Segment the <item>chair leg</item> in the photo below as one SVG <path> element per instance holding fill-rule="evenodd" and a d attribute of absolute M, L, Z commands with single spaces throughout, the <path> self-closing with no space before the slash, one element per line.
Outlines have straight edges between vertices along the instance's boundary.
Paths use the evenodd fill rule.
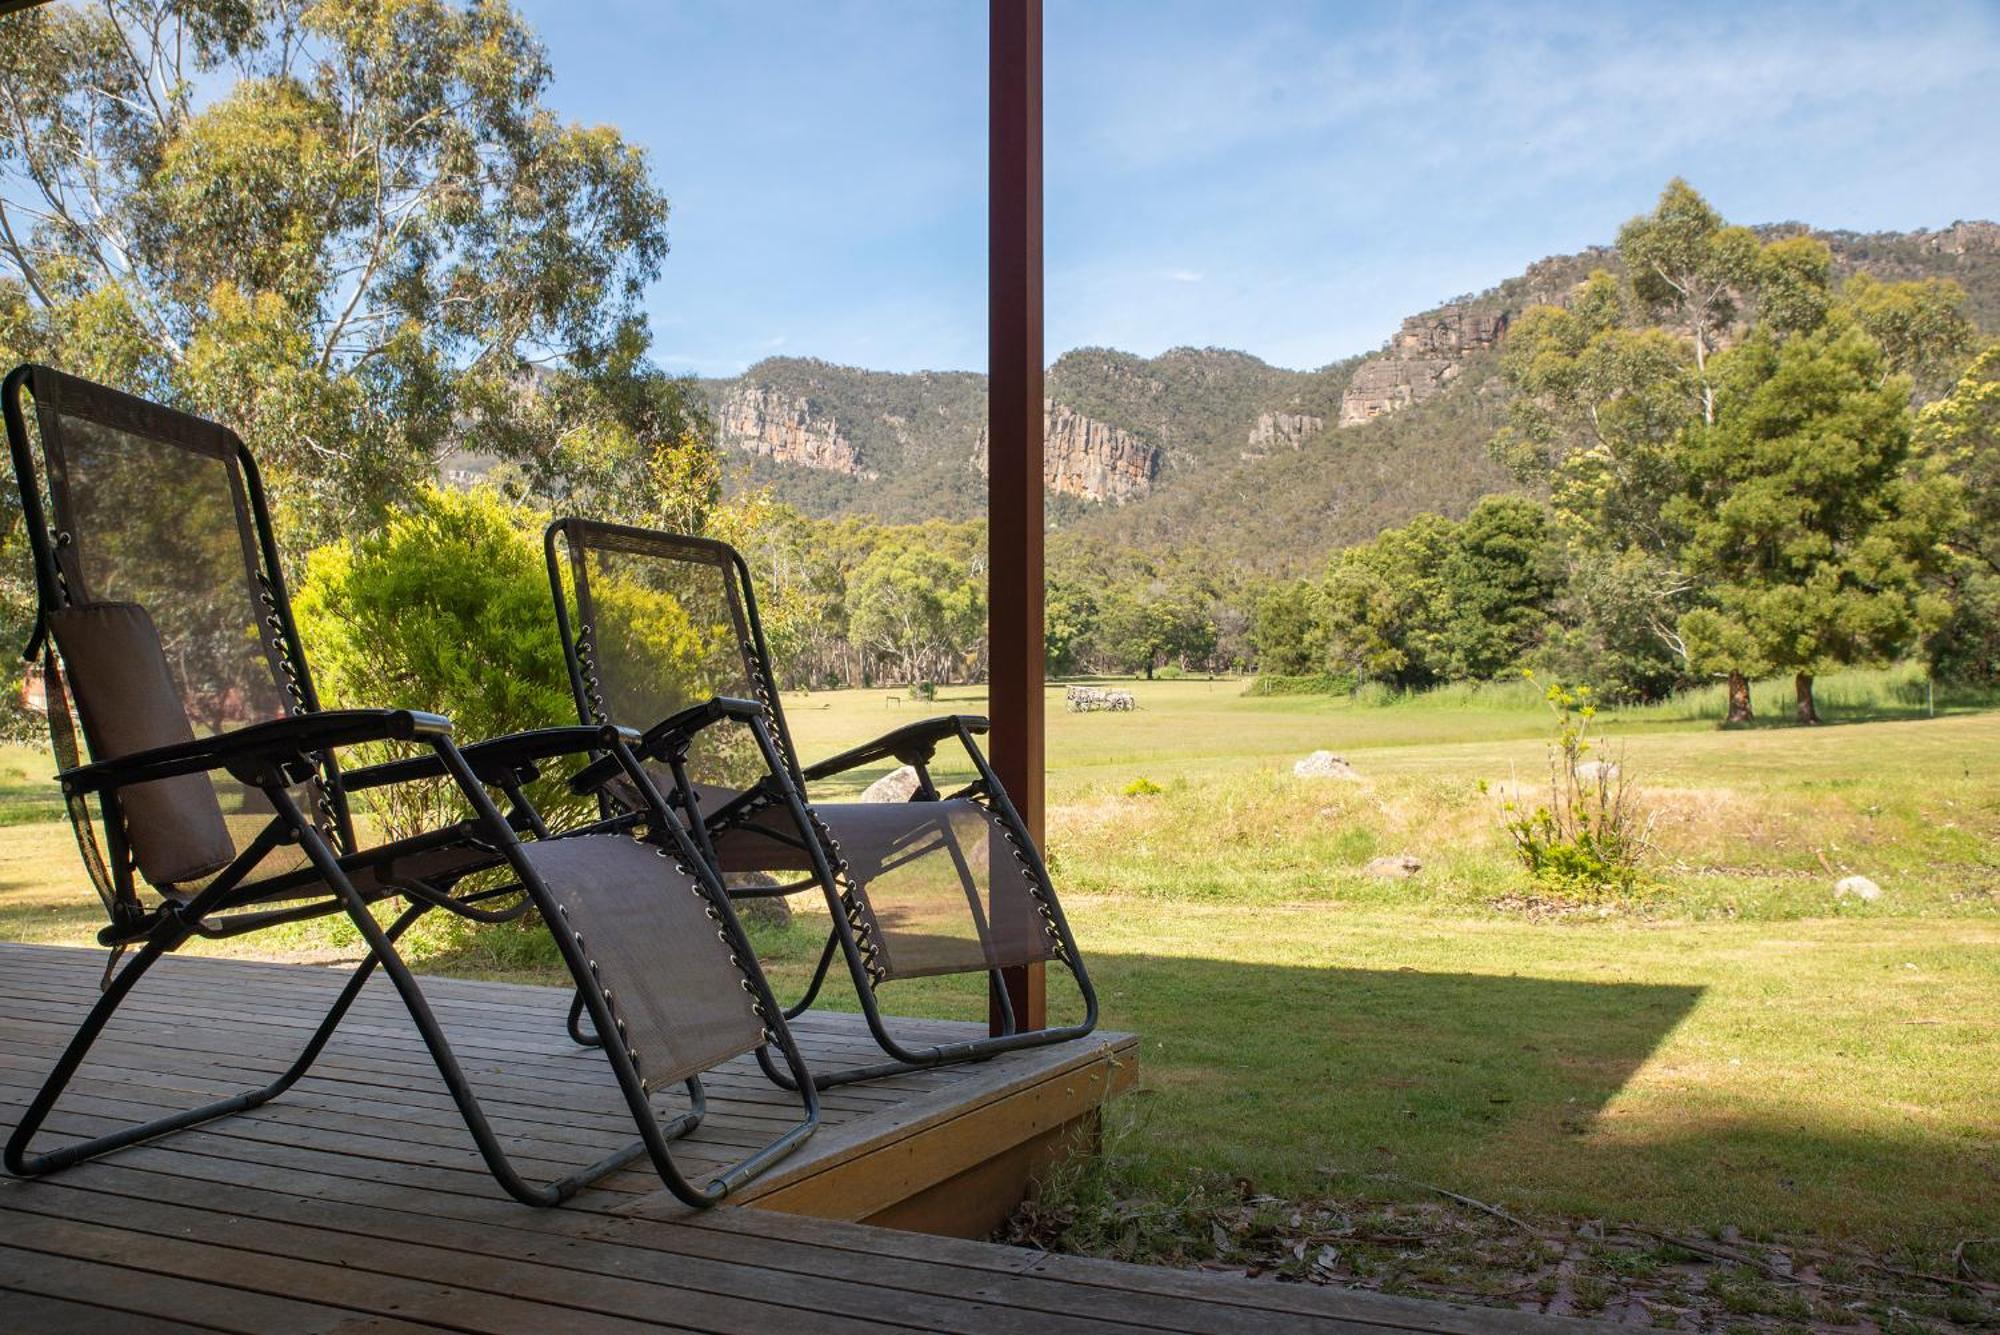
<path fill-rule="evenodd" d="M 830 928 L 828 938 L 807 988 L 798 1001 L 783 1011 L 784 1018 L 788 1021 L 796 1018 L 807 1011 L 816 999 L 828 975 L 831 964 L 837 950 L 839 940 L 837 932 Z"/>
<path fill-rule="evenodd" d="M 854 989 L 871 1037 L 890 1059 L 831 1071 L 814 1071 L 811 1082 L 817 1090 L 926 1070 L 967 1061 L 986 1061 L 1003 1053 L 1083 1038 L 1098 1025 L 1098 994 L 1079 963 L 1067 963 L 1084 1000 L 1084 1020 L 1052 1029 L 1017 1029 L 1012 1004 L 1003 1008 L 1007 1023 L 1003 1033 L 926 1047 L 908 1047 L 888 1031 L 888 1022 L 871 988 L 862 986 L 857 970 Z M 789 1091 L 798 1087 L 761 1046 L 756 1056 L 767 1080 Z"/>
<path fill-rule="evenodd" d="M 299 832 L 301 847 L 322 877 L 344 899 L 350 917 L 404 1003 L 490 1173 L 507 1192 L 526 1205 L 553 1206 L 646 1153 L 649 1147 L 643 1138 L 568 1176 L 543 1184 L 530 1183 L 515 1168 L 486 1117 L 475 1092 L 412 971 L 402 959 L 390 934 L 373 918 L 363 897 L 355 890 L 317 829 L 304 821 L 288 791 L 277 787 L 266 792 L 275 806 Z M 660 1128 L 660 1136 L 670 1141 L 698 1127 L 704 1109 L 698 1105 Z M 691 1086 L 691 1092 L 699 1101 L 699 1091 Z"/>
<path fill-rule="evenodd" d="M 9 1138 L 3 1157 L 8 1172 L 18 1177 L 41 1176 L 138 1142 L 260 1106 L 292 1087 L 313 1065 L 370 976 L 376 958 L 372 955 L 357 968 L 296 1059 L 269 1084 L 194 1108 L 37 1155 L 28 1154 L 29 1144 L 120 1005 L 157 960 L 186 941 L 192 932 L 175 918 L 164 918 L 132 961 L 114 977 L 92 1007 Z M 390 941 L 425 910 L 421 905 L 405 914 L 389 931 Z"/>
<path fill-rule="evenodd" d="M 585 1011 L 585 999 L 582 991 L 578 989 L 572 993 L 566 1023 L 566 1028 L 571 1040 L 580 1046 L 591 1048 L 599 1048 L 603 1046 L 601 1038 L 594 1033 L 586 1032 L 582 1027 L 582 1021 Z"/>
<path fill-rule="evenodd" d="M 792 819 L 806 841 L 814 875 L 821 885 L 832 921 L 829 942 L 806 999 L 796 1008 L 802 1011 L 817 991 L 837 945 L 845 960 L 870 1033 L 889 1061 L 814 1073 L 812 1083 L 819 1089 L 984 1059 L 1006 1052 L 1063 1042 L 1088 1035 L 1095 1027 L 1099 1010 L 1096 996 L 1059 908 L 1053 918 L 1066 952 L 1064 960 L 1085 1001 L 1086 1017 L 1077 1025 L 1022 1032 L 1009 1004 L 1005 1011 L 1006 1033 L 976 1039 L 911 1049 L 888 1032 L 853 928 L 845 915 L 831 853 L 797 785 L 783 777 L 777 785 Z M 989 785 L 998 811 L 1014 842 L 1029 849 L 1022 861 L 1046 885 L 1046 872 L 1017 814 L 998 787 L 998 780 L 966 738 Z M 788 1092 L 797 1084 L 772 1061 L 766 1047 L 756 1053 L 766 1077 Z M 779 758 L 761 728 L 757 733 L 772 775 L 783 774 Z"/>

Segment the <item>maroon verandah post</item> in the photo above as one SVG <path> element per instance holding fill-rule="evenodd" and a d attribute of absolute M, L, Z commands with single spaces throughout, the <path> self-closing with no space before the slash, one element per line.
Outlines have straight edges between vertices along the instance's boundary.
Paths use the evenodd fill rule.
<path fill-rule="evenodd" d="M 989 0 L 989 671 L 992 763 L 1037 844 L 1044 837 L 1043 310 L 1042 197 L 1042 0 Z M 1019 1028 L 1040 1029 L 1046 1025 L 1043 965 L 1005 969 L 1003 979 Z M 997 997 L 989 1001 L 989 1028 L 1000 1032 L 1000 1006 Z"/>

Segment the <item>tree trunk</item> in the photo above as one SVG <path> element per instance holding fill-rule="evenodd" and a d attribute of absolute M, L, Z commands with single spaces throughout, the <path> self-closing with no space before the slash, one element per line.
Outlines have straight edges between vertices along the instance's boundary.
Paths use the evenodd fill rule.
<path fill-rule="evenodd" d="M 1704 425 L 1712 427 L 1715 422 L 1715 391 L 1708 378 L 1706 367 L 1707 338 L 1703 330 L 1697 326 L 1694 341 L 1697 366 L 1697 378 L 1700 382 Z"/>
<path fill-rule="evenodd" d="M 1724 725 L 1746 724 L 1752 721 L 1753 715 L 1749 681 L 1740 671 L 1731 670 L 1728 677 L 1728 708 Z"/>
<path fill-rule="evenodd" d="M 1802 672 L 1795 674 L 1795 688 L 1798 722 L 1803 725 L 1818 725 L 1821 721 L 1817 711 L 1814 696 L 1814 677 L 1811 673 Z"/>

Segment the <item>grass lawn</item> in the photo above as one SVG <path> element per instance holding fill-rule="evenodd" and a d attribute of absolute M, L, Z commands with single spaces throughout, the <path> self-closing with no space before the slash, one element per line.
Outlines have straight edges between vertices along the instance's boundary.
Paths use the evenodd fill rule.
<path fill-rule="evenodd" d="M 1659 885 L 1630 905 L 1574 910 L 1542 904 L 1508 859 L 1488 790 L 1545 775 L 1546 718 L 1526 692 L 1369 708 L 1321 698 L 1243 698 L 1240 682 L 1138 682 L 1139 713 L 1070 715 L 1049 698 L 1050 848 L 1110 1023 L 1145 1035 L 1137 1131 L 1120 1143 L 1139 1175 L 1170 1176 L 1192 1165 L 1286 1195 L 1385 1172 L 1525 1210 L 1619 1217 L 1666 1227 L 1809 1231 L 1887 1246 L 1950 1243 L 2000 1227 L 2000 769 L 2000 712 L 1728 732 L 1660 710 L 1608 723 L 1606 743 L 1658 809 Z M 807 756 L 856 740 L 899 712 L 864 692 L 796 701 L 790 714 Z M 1290 761 L 1321 746 L 1345 755 L 1368 781 L 1295 780 Z M 1426 864 L 1412 880 L 1379 880 L 1360 871 L 1377 854 L 1408 852 Z M 1855 871 L 1885 886 L 1877 904 L 1834 900 L 1831 882 Z M 935 986 L 914 1008 L 977 1015 L 978 995 L 940 996 Z M 773 952 L 779 978 L 804 970 L 804 934 Z M 1166 789 L 1155 797 L 1122 795 L 1142 775 Z M 979 709 L 984 701 L 947 692 L 938 708 Z"/>
<path fill-rule="evenodd" d="M 1510 688 L 1378 706 L 1310 697 L 1245 698 L 1240 682 L 1136 682 L 1137 713 L 1070 715 L 1049 695 L 1049 851 L 1112 1027 L 1142 1032 L 1141 1088 L 1114 1120 L 1109 1166 L 1120 1198 L 1168 1198 L 1198 1180 L 1289 1198 L 1351 1194 L 1412 1198 L 1438 1187 L 1529 1216 L 1607 1219 L 1695 1236 L 1809 1234 L 1941 1266 L 1959 1240 L 2000 1233 L 2000 771 L 2000 713 L 1940 711 L 1858 684 L 1844 717 L 1837 679 L 1830 726 L 1721 732 L 1688 707 L 1610 719 L 1605 749 L 1641 787 L 1655 822 L 1654 883 L 1627 902 L 1574 905 L 1541 892 L 1514 868 L 1498 828 L 1497 796 L 1542 779 L 1548 719 L 1529 690 Z M 25 753 L 3 752 L 0 766 L 0 936 L 87 941 L 94 911 L 68 835 Z M 984 709 L 976 694 L 948 689 L 934 706 L 891 703 L 888 691 L 801 695 L 787 702 L 802 754 L 809 760 L 930 711 Z M 548 955 L 501 936 L 450 931 L 427 939 L 428 968 L 545 978 Z M 823 921 L 808 907 L 789 929 L 760 929 L 760 947 L 781 994 L 802 983 Z M 978 987 L 930 980 L 885 988 L 892 1011 L 967 1017 L 984 1015 Z M 1290 762 L 1319 747 L 1346 755 L 1364 781 L 1294 779 Z M 256 948 L 337 957 L 353 943 L 322 926 Z M 1874 904 L 1834 899 L 1832 881 L 1852 871 L 1885 887 Z M 1371 857 L 1414 854 L 1425 868 L 1410 880 L 1366 875 Z M 1124 795 L 1143 776 L 1163 791 Z"/>

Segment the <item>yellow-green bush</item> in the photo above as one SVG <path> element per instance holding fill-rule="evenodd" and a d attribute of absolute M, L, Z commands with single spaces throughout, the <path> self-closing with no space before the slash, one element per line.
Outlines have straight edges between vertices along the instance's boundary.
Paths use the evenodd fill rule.
<path fill-rule="evenodd" d="M 354 544 L 334 544 L 312 551 L 294 608 L 323 703 L 330 707 L 404 707 L 451 716 L 461 744 L 525 728 L 576 721 L 539 546 L 539 516 L 485 489 L 466 493 L 427 488 L 380 530 Z M 376 798 L 373 809 L 386 834 L 407 834 L 436 818 L 442 797 L 434 792 L 405 791 Z"/>

